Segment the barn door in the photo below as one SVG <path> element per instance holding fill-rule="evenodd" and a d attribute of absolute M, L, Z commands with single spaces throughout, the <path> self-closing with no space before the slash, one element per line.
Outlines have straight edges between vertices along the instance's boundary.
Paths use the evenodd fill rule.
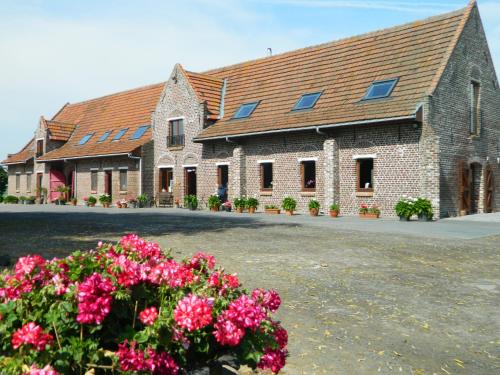
<path fill-rule="evenodd" d="M 485 213 L 489 213 L 493 212 L 493 174 L 492 169 L 490 165 L 486 165 L 484 172 L 484 211 Z"/>
<path fill-rule="evenodd" d="M 471 177 L 470 179 L 471 172 L 470 167 L 464 162 L 459 163 L 459 178 L 460 200 L 460 211 L 461 215 L 469 214 L 471 209 Z"/>
<path fill-rule="evenodd" d="M 50 189 L 49 198 L 50 201 L 53 201 L 60 197 L 61 195 L 62 194 L 57 191 L 57 188 L 61 186 L 65 186 L 65 177 L 64 173 L 58 170 L 50 170 L 49 175 L 49 185 Z"/>

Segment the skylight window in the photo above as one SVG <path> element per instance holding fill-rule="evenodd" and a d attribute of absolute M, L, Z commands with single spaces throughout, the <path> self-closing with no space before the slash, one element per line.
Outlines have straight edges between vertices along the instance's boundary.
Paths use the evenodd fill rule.
<path fill-rule="evenodd" d="M 367 91 L 363 99 L 365 100 L 382 98 L 389 97 L 398 81 L 397 77 L 396 79 L 392 79 L 380 81 L 373 82 Z"/>
<path fill-rule="evenodd" d="M 259 103 L 260 102 L 252 102 L 254 103 L 250 103 L 242 104 L 236 113 L 233 118 L 234 119 L 248 118 L 253 112 Z"/>
<path fill-rule="evenodd" d="M 130 139 L 133 140 L 139 139 L 142 137 L 149 127 L 149 125 L 143 125 L 145 126 L 140 126 L 134 133 Z"/>
<path fill-rule="evenodd" d="M 120 130 L 119 131 L 115 136 L 113 139 L 115 141 L 120 140 L 127 131 L 128 129 L 129 128 L 125 128 Z"/>
<path fill-rule="evenodd" d="M 87 134 L 80 140 L 78 144 L 81 145 L 83 145 L 87 143 L 93 135 L 95 133 L 90 133 L 88 134 Z"/>
<path fill-rule="evenodd" d="M 98 142 L 102 142 L 106 140 L 109 136 L 111 133 L 111 131 L 107 131 L 99 138 Z"/>
<path fill-rule="evenodd" d="M 293 110 L 300 110 L 313 108 L 321 95 L 321 91 L 317 93 L 311 93 L 302 95 L 293 108 Z"/>

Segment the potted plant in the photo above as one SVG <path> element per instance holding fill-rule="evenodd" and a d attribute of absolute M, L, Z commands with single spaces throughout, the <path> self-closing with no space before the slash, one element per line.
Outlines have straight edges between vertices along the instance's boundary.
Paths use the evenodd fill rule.
<path fill-rule="evenodd" d="M 280 214 L 280 210 L 278 206 L 274 205 L 266 205 L 265 208 L 265 213 L 270 214 Z"/>
<path fill-rule="evenodd" d="M 126 198 L 128 206 L 132 208 L 136 208 L 137 206 L 137 199 L 132 196 L 127 196 Z"/>
<path fill-rule="evenodd" d="M 65 197 L 61 196 L 57 198 L 54 201 L 55 204 L 58 205 L 64 205 L 66 204 L 66 200 Z"/>
<path fill-rule="evenodd" d="M 252 214 L 255 213 L 257 206 L 258 208 L 259 203 L 257 199 L 251 197 L 246 199 L 246 203 L 245 204 L 248 211 L 248 213 Z"/>
<path fill-rule="evenodd" d="M 101 194 L 99 198 L 99 202 L 101 203 L 102 207 L 107 208 L 109 208 L 111 203 L 111 196 L 108 194 Z"/>
<path fill-rule="evenodd" d="M 40 187 L 36 189 L 38 197 L 37 196 L 36 203 L 38 204 L 42 204 L 45 202 L 45 198 L 47 194 L 47 189 L 43 187 Z"/>
<path fill-rule="evenodd" d="M 186 195 L 184 198 L 184 206 L 190 210 L 196 210 L 198 206 L 198 200 L 196 196 L 197 195 Z"/>
<path fill-rule="evenodd" d="M 24 196 L 20 196 L 18 202 L 21 204 L 25 204 L 25 201 L 28 199 Z"/>
<path fill-rule="evenodd" d="M 15 196 L 11 195 L 7 195 L 4 199 L 4 203 L 7 204 L 17 204 L 19 202 L 19 198 Z"/>
<path fill-rule="evenodd" d="M 236 198 L 234 201 L 234 205 L 238 213 L 242 213 L 246 205 L 246 199 L 243 197 L 239 198 Z"/>
<path fill-rule="evenodd" d="M 419 221 L 431 221 L 433 217 L 433 213 L 432 204 L 430 200 L 423 198 L 419 198 L 415 201 L 414 206 L 414 210 L 415 214 L 417 214 Z"/>
<path fill-rule="evenodd" d="M 138 196 L 137 197 L 137 203 L 139 208 L 143 208 L 146 207 L 147 203 L 149 198 L 147 194 L 142 194 Z"/>
<path fill-rule="evenodd" d="M 287 197 L 283 199 L 282 204 L 283 209 L 285 210 L 287 215 L 289 216 L 293 215 L 295 208 L 296 210 L 297 201 L 290 197 Z"/>
<path fill-rule="evenodd" d="M 175 204 L 174 202 L 176 208 L 179 208 L 180 206 L 180 201 L 177 197 L 175 200 Z"/>
<path fill-rule="evenodd" d="M 69 186 L 61 185 L 57 187 L 56 191 L 60 193 L 60 199 L 61 197 L 64 201 L 65 203 L 67 200 L 67 195 L 71 190 L 71 188 Z"/>
<path fill-rule="evenodd" d="M 94 207 L 97 201 L 97 199 L 95 197 L 91 196 L 90 195 L 87 199 L 88 205 L 90 207 Z"/>
<path fill-rule="evenodd" d="M 370 219 L 378 218 L 380 215 L 380 210 L 377 205 L 373 205 L 369 207 L 369 206 L 365 204 L 361 204 L 359 211 L 359 216 L 362 218 L 372 218 Z"/>
<path fill-rule="evenodd" d="M 78 202 L 77 198 L 73 197 L 70 201 L 73 206 L 76 206 L 77 204 L 77 200 Z"/>
<path fill-rule="evenodd" d="M 35 203 L 36 197 L 34 196 L 29 196 L 28 198 L 27 196 L 26 203 L 27 204 L 31 205 Z"/>
<path fill-rule="evenodd" d="M 231 212 L 232 208 L 232 203 L 229 201 L 224 202 L 221 206 L 222 210 L 227 212 Z"/>
<path fill-rule="evenodd" d="M 216 195 L 211 195 L 208 199 L 208 205 L 209 209 L 213 212 L 218 212 L 220 208 L 221 202 L 220 198 Z"/>
<path fill-rule="evenodd" d="M 120 199 L 117 203 L 117 207 L 119 202 L 120 205 L 119 208 L 127 208 L 128 206 L 128 200 L 125 198 Z"/>
<path fill-rule="evenodd" d="M 308 205 L 309 211 L 311 216 L 318 216 L 319 212 L 320 206 L 319 202 L 317 200 L 311 199 Z"/>
<path fill-rule="evenodd" d="M 401 221 L 409 221 L 411 217 L 415 212 L 415 203 L 413 199 L 411 198 L 401 198 L 397 203 L 394 208 L 396 213 L 400 220 Z"/>
<path fill-rule="evenodd" d="M 338 217 L 340 210 L 339 204 L 335 203 L 332 203 L 330 206 L 330 216 L 334 218 Z"/>

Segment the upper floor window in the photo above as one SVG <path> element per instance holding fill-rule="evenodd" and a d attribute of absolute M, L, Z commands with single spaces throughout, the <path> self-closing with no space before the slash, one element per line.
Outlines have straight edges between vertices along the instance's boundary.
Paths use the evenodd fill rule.
<path fill-rule="evenodd" d="M 115 141 L 120 140 L 127 131 L 128 129 L 129 128 L 125 128 L 120 130 L 119 131 L 115 136 L 113 139 Z"/>
<path fill-rule="evenodd" d="M 471 95 L 470 112 L 471 116 L 470 121 L 470 128 L 469 130 L 471 135 L 480 135 L 480 119 L 481 115 L 480 106 L 480 83 L 476 81 L 471 81 Z"/>
<path fill-rule="evenodd" d="M 143 125 L 145 126 L 140 126 L 134 133 L 131 137 L 130 139 L 132 140 L 136 140 L 141 138 L 147 130 L 149 127 L 149 125 Z"/>
<path fill-rule="evenodd" d="M 366 100 L 384 98 L 390 96 L 392 92 L 398 81 L 396 77 L 395 79 L 391 79 L 380 81 L 373 82 L 368 89 L 363 99 Z"/>
<path fill-rule="evenodd" d="M 313 93 L 307 94 L 302 95 L 295 105 L 293 109 L 294 110 L 300 110 L 313 108 L 321 95 L 321 91 L 317 93 Z"/>
<path fill-rule="evenodd" d="M 184 144 L 184 130 L 183 119 L 175 119 L 177 120 L 173 120 L 169 121 L 169 135 L 167 139 L 167 143 L 169 147 L 172 146 L 183 146 Z"/>
<path fill-rule="evenodd" d="M 44 145 L 44 140 L 42 139 L 40 139 L 36 141 L 36 157 L 43 155 L 44 149 L 43 151 Z"/>
<path fill-rule="evenodd" d="M 90 134 L 87 134 L 80 140 L 78 144 L 81 145 L 83 145 L 87 143 L 93 135 L 93 133 L 88 133 Z"/>
<path fill-rule="evenodd" d="M 242 104 L 234 116 L 233 119 L 240 119 L 249 117 L 253 112 L 259 103 L 260 102 L 251 102 L 253 103 L 248 103 Z"/>

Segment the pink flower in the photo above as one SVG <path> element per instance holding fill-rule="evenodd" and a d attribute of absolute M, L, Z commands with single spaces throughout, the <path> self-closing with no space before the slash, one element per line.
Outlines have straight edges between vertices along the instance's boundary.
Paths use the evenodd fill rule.
<path fill-rule="evenodd" d="M 215 257 L 202 252 L 199 252 L 196 254 L 189 260 L 188 265 L 192 268 L 200 270 L 204 265 L 209 269 L 212 270 L 215 266 Z"/>
<path fill-rule="evenodd" d="M 29 275 L 38 267 L 43 270 L 46 262 L 41 256 L 37 255 L 31 256 L 29 255 L 24 257 L 19 258 L 19 259 L 15 266 L 15 272 L 16 276 L 22 276 Z"/>
<path fill-rule="evenodd" d="M 276 342 L 278 345 L 280 349 L 284 349 L 287 346 L 288 342 L 288 334 L 286 330 L 278 323 L 273 323 L 274 329 L 274 335 Z"/>
<path fill-rule="evenodd" d="M 51 366 L 47 365 L 43 368 L 41 369 L 36 366 L 37 365 L 32 365 L 29 370 L 30 371 L 23 374 L 26 375 L 58 375 L 58 374 Z"/>
<path fill-rule="evenodd" d="M 224 312 L 218 316 L 217 322 L 214 326 L 215 330 L 214 335 L 217 341 L 222 345 L 233 346 L 237 346 L 245 335 L 245 330 L 229 319 Z"/>
<path fill-rule="evenodd" d="M 174 311 L 174 319 L 179 326 L 186 329 L 191 332 L 192 331 L 200 329 L 208 325 L 212 322 L 212 304 L 208 298 L 201 298 L 191 294 L 179 301 Z"/>
<path fill-rule="evenodd" d="M 79 323 L 92 324 L 101 324 L 105 317 L 107 316 L 111 309 L 112 299 L 111 294 L 115 289 L 110 280 L 102 277 L 99 273 L 95 273 L 78 286 L 78 293 L 77 297 L 78 303 L 78 311 L 77 320 Z"/>
<path fill-rule="evenodd" d="M 265 308 L 272 312 L 276 312 L 281 304 L 281 299 L 278 293 L 274 290 L 269 290 L 267 291 L 263 289 L 255 289 L 252 293 L 252 298 L 259 303 Z"/>
<path fill-rule="evenodd" d="M 126 371 L 147 371 L 151 367 L 149 363 L 146 362 L 145 355 L 143 351 L 135 349 L 136 345 L 135 341 L 130 342 L 130 348 L 126 339 L 123 343 L 118 345 L 119 349 L 117 352 L 119 359 L 121 370 Z"/>
<path fill-rule="evenodd" d="M 214 287 L 214 288 L 219 286 L 221 281 L 220 278 L 220 272 L 213 272 L 208 278 L 207 282 L 210 287 Z"/>
<path fill-rule="evenodd" d="M 177 375 L 179 370 L 179 366 L 175 362 L 173 358 L 168 354 L 164 352 L 158 353 L 149 348 L 148 350 L 148 354 L 151 361 L 150 369 L 153 375 Z"/>
<path fill-rule="evenodd" d="M 181 343 L 185 350 L 186 350 L 190 347 L 191 343 L 189 339 L 185 336 L 183 331 L 178 329 L 174 326 L 172 332 L 172 339 L 173 341 Z"/>
<path fill-rule="evenodd" d="M 194 275 L 193 270 L 188 267 L 179 264 L 173 260 L 169 260 L 161 262 L 152 268 L 149 274 L 148 280 L 154 284 L 160 284 L 158 285 L 166 284 L 173 288 L 179 287 L 183 287 L 194 280 Z"/>
<path fill-rule="evenodd" d="M 239 284 L 239 280 L 236 275 L 237 274 L 224 274 L 223 277 L 223 281 L 230 287 L 234 289 L 239 287 L 240 283 Z"/>
<path fill-rule="evenodd" d="M 51 345 L 53 338 L 51 334 L 45 333 L 41 327 L 37 325 L 33 322 L 29 322 L 20 329 L 15 332 L 12 337 L 12 345 L 14 349 L 18 349 L 22 345 L 26 344 L 28 345 L 32 345 L 36 350 L 41 351 L 45 350 L 46 345 Z"/>
<path fill-rule="evenodd" d="M 142 258 L 161 258 L 161 249 L 157 243 L 149 242 L 141 238 L 134 234 L 130 234 L 123 237 L 120 241 L 121 246 L 126 252 L 130 252 L 138 254 Z"/>
<path fill-rule="evenodd" d="M 259 362 L 257 366 L 262 369 L 270 369 L 274 373 L 278 373 L 285 365 L 287 352 L 281 349 L 273 350 L 268 348 L 261 357 Z"/>
<path fill-rule="evenodd" d="M 158 312 L 156 308 L 154 307 L 150 307 L 140 312 L 139 317 L 142 323 L 146 325 L 153 325 L 156 320 L 158 317 Z"/>

